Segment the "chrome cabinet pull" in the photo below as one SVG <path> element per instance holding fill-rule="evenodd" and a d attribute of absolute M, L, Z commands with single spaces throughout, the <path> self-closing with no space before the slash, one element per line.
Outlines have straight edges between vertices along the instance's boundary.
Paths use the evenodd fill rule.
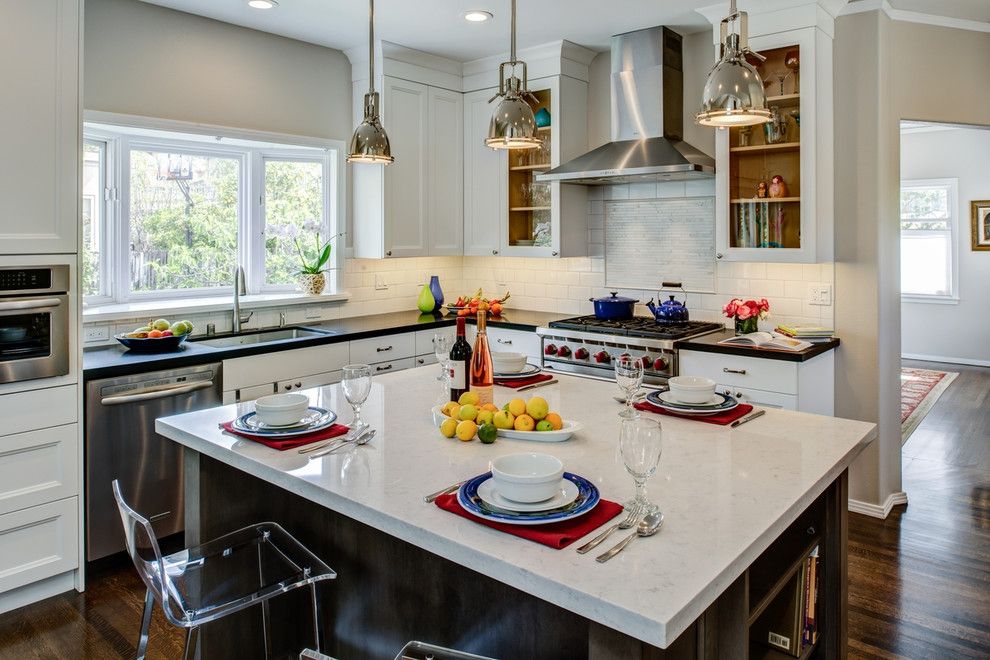
<path fill-rule="evenodd" d="M 302 383 L 300 382 L 296 382 L 294 386 L 296 387 L 294 388 L 300 388 L 302 387 Z"/>
<path fill-rule="evenodd" d="M 497 342 L 498 343 L 506 345 L 512 345 L 512 340 L 508 340 L 500 338 L 496 340 Z"/>
<path fill-rule="evenodd" d="M 386 371 L 392 369 L 393 365 L 389 364 L 385 366 L 380 366 L 376 367 L 376 371 Z"/>
<path fill-rule="evenodd" d="M 393 346 L 389 345 L 390 346 L 382 347 L 378 347 L 376 348 L 376 352 L 385 352 L 393 350 Z"/>
<path fill-rule="evenodd" d="M 746 375 L 747 371 L 744 369 L 731 369 L 724 366 L 723 371 L 725 373 L 729 373 L 742 375 Z"/>

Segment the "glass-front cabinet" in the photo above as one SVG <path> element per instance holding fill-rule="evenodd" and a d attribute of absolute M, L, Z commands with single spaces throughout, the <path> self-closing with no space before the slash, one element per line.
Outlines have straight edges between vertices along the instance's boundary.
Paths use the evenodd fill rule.
<path fill-rule="evenodd" d="M 748 127 L 736 127 L 718 131 L 716 186 L 720 203 L 717 210 L 717 257 L 724 260 L 774 262 L 817 262 L 831 259 L 832 171 L 823 163 L 831 163 L 831 113 L 816 111 L 826 95 L 831 104 L 831 85 L 823 95 L 815 87 L 821 76 L 818 65 L 824 47 L 831 61 L 831 43 L 820 43 L 815 29 L 802 29 L 770 36 L 751 38 L 751 47 L 767 59 L 761 62 L 752 60 L 763 80 L 767 103 L 772 115 L 770 123 Z"/>

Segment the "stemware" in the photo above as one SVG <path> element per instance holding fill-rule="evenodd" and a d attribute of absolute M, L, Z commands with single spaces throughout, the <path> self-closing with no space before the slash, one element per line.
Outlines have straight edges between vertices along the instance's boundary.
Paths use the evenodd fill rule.
<path fill-rule="evenodd" d="M 371 391 L 372 379 L 372 370 L 370 365 L 355 364 L 344 366 L 341 384 L 345 397 L 353 409 L 352 431 L 357 432 L 369 425 L 360 419 L 360 407 L 367 399 Z"/>
<path fill-rule="evenodd" d="M 449 334 L 437 332 L 433 337 L 433 346 L 436 359 L 441 368 L 441 373 L 436 379 L 443 382 L 445 387 L 449 375 L 448 371 L 449 354 L 453 344 L 453 337 Z"/>
<path fill-rule="evenodd" d="M 615 363 L 616 382 L 625 395 L 626 407 L 619 415 L 624 418 L 629 419 L 637 418 L 639 414 L 633 406 L 635 396 L 642 384 L 644 372 L 644 365 L 640 359 L 629 356 L 622 356 Z"/>
<path fill-rule="evenodd" d="M 637 509 L 641 515 L 648 515 L 659 511 L 659 506 L 648 501 L 646 490 L 646 481 L 656 473 L 662 451 L 662 427 L 658 420 L 642 417 L 622 420 L 620 429 L 619 448 L 626 470 L 632 477 L 636 486 L 635 498 L 626 504 L 627 510 Z"/>

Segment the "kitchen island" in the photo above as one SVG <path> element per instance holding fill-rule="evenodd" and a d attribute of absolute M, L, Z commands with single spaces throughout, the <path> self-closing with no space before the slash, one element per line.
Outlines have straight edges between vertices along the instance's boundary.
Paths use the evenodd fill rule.
<path fill-rule="evenodd" d="M 845 582 L 846 468 L 877 432 L 873 424 L 771 409 L 765 416 L 736 429 L 664 417 L 664 449 L 660 467 L 648 488 L 665 513 L 665 524 L 658 536 L 639 540 L 606 565 L 569 548 L 555 550 L 473 523 L 423 502 L 425 494 L 485 471 L 493 456 L 522 451 L 546 451 L 563 460 L 566 469 L 594 481 L 606 499 L 621 501 L 632 495 L 632 483 L 617 453 L 618 411 L 614 383 L 561 375 L 559 384 L 537 390 L 564 418 L 581 422 L 584 429 L 564 443 L 540 443 L 500 439 L 492 445 L 444 439 L 435 428 L 430 411 L 440 395 L 435 365 L 378 377 L 361 415 L 379 431 L 373 442 L 310 461 L 294 451 L 281 452 L 223 433 L 217 426 L 250 409 L 251 404 L 221 407 L 157 420 L 157 431 L 186 447 L 186 542 L 196 543 L 252 522 L 271 519 L 284 525 L 340 574 L 322 590 L 326 651 L 340 658 L 387 658 L 413 638 L 500 658 L 581 658 L 746 657 L 749 624 L 785 582 L 804 552 L 819 544 L 823 568 L 819 596 L 820 638 L 813 657 L 842 657 L 845 653 Z M 245 632 L 258 621 L 249 611 L 241 622 L 217 622 L 203 630 L 204 657 L 247 657 L 256 648 Z M 346 424 L 351 414 L 338 385 L 309 391 L 312 403 L 338 411 Z M 279 608 L 306 607 L 304 601 L 273 604 L 273 616 L 288 634 L 306 640 L 305 616 L 278 616 Z M 501 405 L 516 393 L 496 387 L 495 401 Z"/>

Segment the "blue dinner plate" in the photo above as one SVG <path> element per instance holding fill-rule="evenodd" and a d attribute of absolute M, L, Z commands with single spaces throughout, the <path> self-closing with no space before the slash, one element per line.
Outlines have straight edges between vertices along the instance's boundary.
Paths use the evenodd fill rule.
<path fill-rule="evenodd" d="M 333 411 L 312 406 L 308 409 L 319 416 L 313 422 L 304 426 L 298 426 L 283 428 L 274 427 L 268 429 L 258 428 L 248 422 L 257 414 L 253 411 L 242 415 L 233 422 L 232 428 L 239 433 L 270 438 L 288 438 L 303 435 L 327 428 L 336 422 L 337 416 Z"/>
<path fill-rule="evenodd" d="M 484 506 L 477 492 L 479 486 L 493 476 L 490 471 L 466 481 L 457 492 L 458 501 L 465 510 L 483 519 L 501 523 L 521 525 L 540 525 L 576 518 L 592 510 L 600 501 L 600 493 L 596 486 L 585 478 L 566 472 L 562 476 L 576 485 L 579 491 L 578 497 L 573 504 L 561 510 L 535 515 L 530 512 L 515 514 L 508 512 L 495 512 Z"/>
<path fill-rule="evenodd" d="M 672 411 L 691 413 L 710 413 L 723 412 L 737 407 L 739 403 L 734 397 L 724 394 L 716 392 L 715 397 L 721 400 L 715 405 L 697 404 L 688 404 L 672 401 L 666 401 L 661 398 L 661 394 L 666 394 L 666 391 L 651 391 L 646 395 L 646 400 L 653 405 Z"/>

